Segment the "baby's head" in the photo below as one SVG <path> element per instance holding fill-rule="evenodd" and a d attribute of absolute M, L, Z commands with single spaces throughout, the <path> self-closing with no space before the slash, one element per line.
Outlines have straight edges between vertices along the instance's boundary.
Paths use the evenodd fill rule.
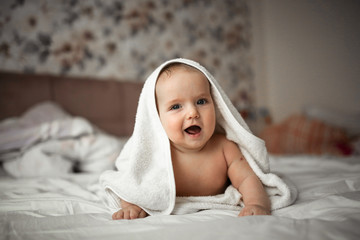
<path fill-rule="evenodd" d="M 204 74 L 195 68 L 182 63 L 174 63 L 164 67 L 160 73 L 157 81 L 155 90 L 156 98 L 157 108 L 161 122 L 173 147 L 175 147 L 183 151 L 196 151 L 203 148 L 214 133 L 216 123 L 215 108 L 211 92 L 210 83 Z"/>

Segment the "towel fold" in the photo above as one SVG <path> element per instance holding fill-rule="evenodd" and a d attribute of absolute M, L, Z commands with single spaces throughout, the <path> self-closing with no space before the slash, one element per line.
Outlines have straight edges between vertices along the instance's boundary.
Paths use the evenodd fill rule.
<path fill-rule="evenodd" d="M 202 66 L 196 62 L 181 58 L 168 61 L 159 66 L 147 79 L 140 95 L 133 134 L 121 152 L 116 162 L 117 171 L 106 171 L 101 175 L 100 181 L 105 190 L 114 209 L 121 208 L 119 198 L 139 206 L 151 215 L 185 213 L 194 212 L 205 209 L 242 209 L 241 194 L 231 186 L 222 194 L 217 196 L 176 198 L 175 183 L 170 150 L 170 143 L 165 131 L 162 126 L 157 111 L 155 97 L 155 86 L 159 73 L 166 65 L 177 62 L 187 64 L 201 71 L 207 78 L 211 85 L 211 90 L 217 114 L 217 124 L 223 128 L 227 138 L 237 144 L 253 170 L 265 186 L 266 190 L 270 197 L 272 210 L 284 207 L 291 204 L 296 196 L 296 189 L 290 184 L 285 182 L 278 176 L 270 172 L 269 160 L 264 141 L 254 136 L 241 116 L 212 75 Z"/>

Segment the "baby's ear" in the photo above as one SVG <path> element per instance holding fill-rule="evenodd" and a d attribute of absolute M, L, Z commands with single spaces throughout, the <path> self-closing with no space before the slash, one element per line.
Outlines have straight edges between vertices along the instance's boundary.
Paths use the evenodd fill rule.
<path fill-rule="evenodd" d="M 226 133 L 223 127 L 217 122 L 215 128 L 215 133 L 221 134 L 225 135 Z"/>

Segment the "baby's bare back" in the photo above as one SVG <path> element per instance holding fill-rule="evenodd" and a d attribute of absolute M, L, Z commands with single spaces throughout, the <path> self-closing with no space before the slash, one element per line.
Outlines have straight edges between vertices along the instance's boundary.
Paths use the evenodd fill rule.
<path fill-rule="evenodd" d="M 220 194 L 224 192 L 226 188 L 230 183 L 228 180 L 227 171 L 228 167 L 224 156 L 222 144 L 224 137 L 219 135 L 214 135 L 200 152 L 192 153 L 184 153 L 176 151 L 177 150 L 172 151 L 172 157 L 175 179 L 177 196 L 207 196 Z"/>

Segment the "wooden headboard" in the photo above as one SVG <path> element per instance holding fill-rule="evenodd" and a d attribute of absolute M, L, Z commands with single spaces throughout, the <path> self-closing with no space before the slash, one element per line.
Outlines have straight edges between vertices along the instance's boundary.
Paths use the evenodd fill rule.
<path fill-rule="evenodd" d="M 130 136 L 133 130 L 138 99 L 143 85 L 143 83 L 131 81 L 121 81 L 85 78 L 81 78 L 65 76 L 57 76 L 42 74 L 25 74 L 0 71 L 0 120 L 10 117 L 18 116 L 35 104 L 45 101 L 52 101 L 58 104 L 71 115 L 84 117 L 97 126 L 107 132 L 117 136 Z"/>

